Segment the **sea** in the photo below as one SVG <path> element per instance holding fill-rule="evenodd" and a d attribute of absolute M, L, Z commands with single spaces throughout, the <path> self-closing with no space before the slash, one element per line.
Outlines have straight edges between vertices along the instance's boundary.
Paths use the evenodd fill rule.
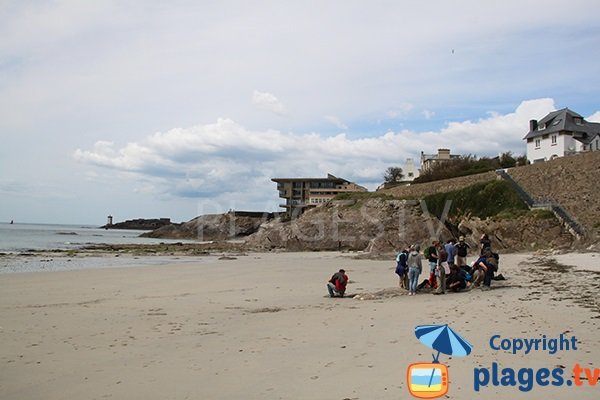
<path fill-rule="evenodd" d="M 97 244 L 149 244 L 172 243 L 199 243 L 194 241 L 147 238 L 138 237 L 145 231 L 131 230 L 102 229 L 96 226 L 76 225 L 31 224 L 26 223 L 0 223 L 0 273 L 51 271 L 58 271 L 78 269 L 95 268 L 128 267 L 203 261 L 206 257 L 137 256 L 129 255 L 107 256 L 89 256 L 85 257 L 75 256 L 70 257 L 58 254 L 54 257 L 41 256 L 35 252 L 54 250 L 76 250 L 86 246 Z"/>

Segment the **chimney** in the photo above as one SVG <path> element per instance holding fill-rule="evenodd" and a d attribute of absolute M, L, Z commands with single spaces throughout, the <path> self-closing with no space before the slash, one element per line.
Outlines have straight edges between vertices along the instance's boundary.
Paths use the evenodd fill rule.
<path fill-rule="evenodd" d="M 450 151 L 449 149 L 445 149 L 442 148 L 438 149 L 438 160 L 449 160 L 450 158 Z"/>
<path fill-rule="evenodd" d="M 530 121 L 530 132 L 537 130 L 538 126 L 538 121 L 534 119 L 533 119 L 531 120 Z"/>

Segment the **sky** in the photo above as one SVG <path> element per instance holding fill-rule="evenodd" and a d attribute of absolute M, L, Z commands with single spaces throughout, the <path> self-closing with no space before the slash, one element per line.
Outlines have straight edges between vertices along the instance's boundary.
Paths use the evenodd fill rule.
<path fill-rule="evenodd" d="M 597 0 L 480 2 L 476 0 L 384 1 L 129 1 L 0 1 L 0 221 L 102 225 L 110 213 L 116 220 L 168 217 L 177 222 L 228 210 L 276 211 L 280 202 L 272 177 L 325 177 L 328 172 L 375 190 L 388 166 L 403 166 L 407 158 L 419 159 L 421 152 L 435 153 L 438 148 L 450 148 L 452 153 L 492 157 L 507 151 L 524 155 L 529 119 L 541 119 L 549 112 L 566 106 L 592 121 L 600 121 L 600 4 Z"/>

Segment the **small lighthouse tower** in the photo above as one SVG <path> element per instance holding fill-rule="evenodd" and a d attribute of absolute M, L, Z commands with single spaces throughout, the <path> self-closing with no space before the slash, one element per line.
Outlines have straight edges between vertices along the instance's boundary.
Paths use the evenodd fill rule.
<path fill-rule="evenodd" d="M 108 215 L 107 218 L 107 222 L 106 226 L 109 227 L 107 226 L 112 226 L 113 224 L 113 217 L 112 215 Z"/>

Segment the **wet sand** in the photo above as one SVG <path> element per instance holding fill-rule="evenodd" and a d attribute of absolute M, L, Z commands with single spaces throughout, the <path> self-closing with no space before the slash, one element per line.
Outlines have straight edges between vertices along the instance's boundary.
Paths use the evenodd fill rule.
<path fill-rule="evenodd" d="M 584 380 L 582 386 L 535 386 L 527 393 L 515 386 L 486 386 L 474 393 L 475 368 L 490 368 L 495 361 L 502 368 L 560 368 L 570 380 L 573 365 L 600 368 L 599 310 L 597 299 L 599 278 L 589 260 L 598 268 L 600 257 L 570 257 L 572 268 L 547 257 L 524 254 L 502 255 L 500 268 L 507 281 L 493 281 L 493 290 L 435 296 L 423 293 L 410 298 L 398 289 L 393 262 L 351 259 L 352 254 L 330 253 L 268 253 L 209 260 L 194 264 L 30 273 L 0 275 L 0 399 L 390 399 L 409 398 L 405 370 L 410 363 L 431 360 L 432 350 L 421 344 L 414 334 L 415 325 L 447 323 L 473 345 L 473 353 L 463 358 L 442 355 L 439 360 L 450 367 L 450 389 L 446 398 L 469 399 L 478 396 L 494 399 L 558 398 L 597 399 L 600 386 L 592 387 Z M 578 350 L 562 351 L 551 356 L 547 351 L 533 351 L 528 355 L 490 348 L 490 338 L 496 334 L 504 338 L 553 338 L 562 335 L 578 339 Z M 352 281 L 347 292 L 370 300 L 327 298 L 325 284 L 332 273 L 344 266 Z"/>

